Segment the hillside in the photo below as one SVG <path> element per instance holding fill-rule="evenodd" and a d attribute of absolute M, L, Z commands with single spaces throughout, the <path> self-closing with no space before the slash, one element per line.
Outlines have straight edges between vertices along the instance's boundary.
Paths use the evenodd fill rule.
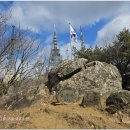
<path fill-rule="evenodd" d="M 42 83 L 38 85 L 36 81 L 32 79 L 28 85 L 26 84 L 18 88 L 13 86 L 9 87 L 7 93 L 1 96 L 0 101 L 0 128 L 101 128 L 103 129 L 108 128 L 130 128 L 130 92 L 126 90 L 122 90 L 122 80 L 119 72 L 117 68 L 113 65 L 98 61 L 90 62 L 86 59 L 80 58 L 82 59 L 75 59 L 71 61 L 64 61 L 56 67 L 50 71 L 48 75 L 48 79 L 46 83 Z"/>
<path fill-rule="evenodd" d="M 84 108 L 78 105 L 59 105 L 55 106 L 51 104 L 45 104 L 40 101 L 28 108 L 21 109 L 13 111 L 11 110 L 0 110 L 1 116 L 2 117 L 6 116 L 6 120 L 4 121 L 1 120 L 2 118 L 0 120 L 0 128 L 119 128 L 130 128 L 130 125 L 128 117 L 125 117 L 123 114 L 123 121 L 120 122 L 119 116 L 117 119 L 117 114 L 111 115 L 103 111 L 101 111 L 93 107 L 90 107 Z M 22 117 L 21 121 L 19 121 L 18 122 L 17 117 Z M 14 118 L 14 121 L 11 120 L 11 118 Z M 9 118 L 10 116 L 10 120 Z"/>

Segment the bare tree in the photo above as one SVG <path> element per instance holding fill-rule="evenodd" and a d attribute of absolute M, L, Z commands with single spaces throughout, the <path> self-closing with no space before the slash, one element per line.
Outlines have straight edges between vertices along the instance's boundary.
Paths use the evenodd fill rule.
<path fill-rule="evenodd" d="M 21 81 L 31 77 L 32 75 L 33 77 L 33 71 L 35 67 L 36 56 L 38 51 L 39 45 L 40 44 L 35 41 L 37 40 L 33 38 L 27 33 L 29 32 L 21 32 L 21 30 L 17 31 L 18 33 L 19 34 L 15 34 L 14 42 L 14 46 L 12 47 L 13 49 L 11 50 L 11 54 L 8 55 L 11 56 L 9 59 L 13 65 L 11 66 L 10 71 L 12 68 L 13 72 L 13 75 L 9 82 L 7 83 L 11 84 L 15 84 L 13 83 L 19 79 Z M 8 65 L 10 65 L 9 63 Z M 27 36 L 28 35 L 30 36 Z"/>
<path fill-rule="evenodd" d="M 18 81 L 21 82 L 26 79 L 34 75 L 33 71 L 36 66 L 35 67 L 36 62 L 37 54 L 39 47 L 39 42 L 37 42 L 36 38 L 29 33 L 29 30 L 23 31 L 19 28 L 21 27 L 16 28 L 13 24 L 11 27 L 6 25 L 7 21 L 8 21 L 8 17 L 4 15 L 0 14 L 0 66 L 1 72 L 0 72 L 1 74 L 3 69 L 4 71 L 4 78 L 5 76 L 9 77 L 7 82 L 10 86 L 11 85 Z"/>
<path fill-rule="evenodd" d="M 6 34 L 8 34 L 7 25 L 7 21 L 9 20 L 9 16 L 8 15 L 0 14 L 0 64 L 6 59 L 7 51 L 8 51 L 11 44 L 12 43 L 8 41 L 9 39 L 8 35 Z"/>

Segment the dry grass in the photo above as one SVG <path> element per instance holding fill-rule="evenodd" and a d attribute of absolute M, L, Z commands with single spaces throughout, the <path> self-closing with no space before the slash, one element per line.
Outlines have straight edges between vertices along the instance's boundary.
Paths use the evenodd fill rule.
<path fill-rule="evenodd" d="M 4 117 L 4 115 L 7 117 L 15 117 L 15 120 L 13 121 L 9 120 L 1 121 L 1 118 L 0 121 L 0 128 L 119 128 L 130 128 L 130 125 L 128 124 L 121 123 L 116 120 L 114 116 L 111 116 L 104 112 L 102 112 L 99 110 L 93 107 L 84 108 L 78 105 L 58 105 L 56 106 L 49 104 L 42 103 L 42 100 L 31 106 L 31 107 L 13 111 L 9 110 L 0 110 L 0 117 Z M 16 120 L 16 117 L 21 117 L 24 119 L 19 121 L 17 120 Z"/>

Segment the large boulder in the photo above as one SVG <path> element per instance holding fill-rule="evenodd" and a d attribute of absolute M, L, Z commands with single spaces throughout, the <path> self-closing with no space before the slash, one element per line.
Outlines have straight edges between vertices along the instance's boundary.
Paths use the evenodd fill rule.
<path fill-rule="evenodd" d="M 100 95 L 104 95 L 105 93 L 109 93 L 117 91 L 122 90 L 122 79 L 120 74 L 117 68 L 111 64 L 108 64 L 104 62 L 95 61 L 88 63 L 87 59 L 80 58 L 82 59 L 78 58 L 71 61 L 64 61 L 55 68 L 50 71 L 48 78 L 49 81 L 48 84 L 51 91 L 55 90 L 59 95 L 60 97 L 60 92 L 62 92 L 62 101 L 63 103 L 63 98 L 66 103 L 66 92 L 69 91 L 68 88 L 70 89 L 70 88 L 74 91 L 80 96 L 85 94 L 86 91 L 91 91 L 100 92 Z M 72 98 L 73 97 L 72 94 L 71 97 Z M 69 98 L 68 103 L 70 100 Z M 74 92 L 69 92 L 72 93 Z"/>
<path fill-rule="evenodd" d="M 99 92 L 105 93 L 109 91 L 114 91 L 121 90 L 122 88 L 122 80 L 119 72 L 117 68 L 114 66 L 110 64 L 104 63 L 97 61 L 96 61 L 86 64 L 86 69 L 77 73 L 70 78 L 66 80 L 62 81 L 61 80 L 57 86 L 60 90 L 60 88 L 64 88 L 71 87 L 76 89 L 94 90 L 101 91 Z"/>
<path fill-rule="evenodd" d="M 81 58 L 79 59 L 69 60 L 65 60 L 59 64 L 59 65 L 52 69 L 50 71 L 48 75 L 48 85 L 50 90 L 53 89 L 54 89 L 58 86 L 57 85 L 60 81 L 65 80 L 69 78 L 73 75 L 79 72 L 83 69 L 85 65 L 88 61 L 87 59 Z"/>

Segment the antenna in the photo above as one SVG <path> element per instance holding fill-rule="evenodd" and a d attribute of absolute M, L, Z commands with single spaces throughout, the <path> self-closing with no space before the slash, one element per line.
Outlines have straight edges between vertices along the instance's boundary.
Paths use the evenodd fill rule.
<path fill-rule="evenodd" d="M 72 46 L 71 39 L 71 35 L 70 37 L 70 45 L 71 55 L 70 53 L 71 57 L 71 61 L 72 59 Z M 71 25 L 69 21 L 69 29 L 70 29 Z M 67 55 L 67 57 L 68 57 L 68 56 Z M 70 30 L 69 30 L 69 31 L 70 31 Z"/>
<path fill-rule="evenodd" d="M 84 43 L 84 41 L 82 29 L 80 25 L 80 37 L 81 49 L 83 49 Z"/>
<path fill-rule="evenodd" d="M 54 34 L 53 39 L 54 49 L 57 49 L 57 39 L 55 29 L 55 23 L 54 25 Z"/>
<path fill-rule="evenodd" d="M 68 49 L 68 45 L 66 48 L 66 54 L 67 60 L 69 60 Z"/>
<path fill-rule="evenodd" d="M 55 23 L 54 25 L 54 33 L 55 31 Z"/>
<path fill-rule="evenodd" d="M 57 39 L 56 34 L 55 30 L 56 32 L 55 25 L 54 23 L 54 29 L 53 42 L 53 47 L 55 48 L 51 48 L 50 58 L 49 63 L 50 63 L 50 67 L 53 67 L 59 64 L 61 61 L 60 49 L 57 48 Z"/>
<path fill-rule="evenodd" d="M 80 29 L 81 35 L 83 34 L 82 31 L 82 27 L 80 25 Z"/>

